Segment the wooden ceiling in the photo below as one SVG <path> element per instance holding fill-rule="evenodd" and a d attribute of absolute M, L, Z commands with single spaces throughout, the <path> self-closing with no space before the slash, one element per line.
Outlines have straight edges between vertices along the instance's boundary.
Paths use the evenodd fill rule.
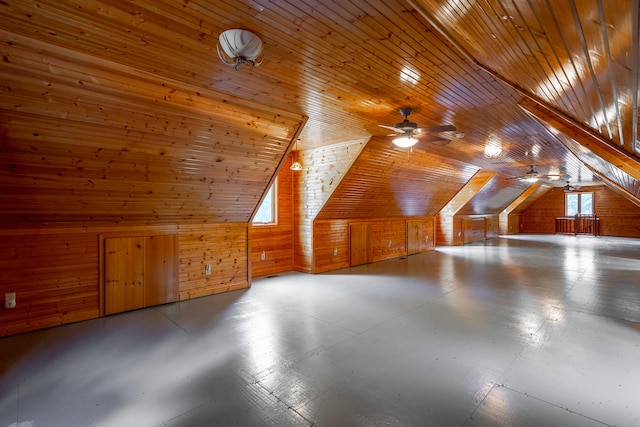
<path fill-rule="evenodd" d="M 188 0 L 65 0 L 4 0 L 0 5 L 2 48 L 0 196 L 2 223 L 96 220 L 247 222 L 299 135 L 299 150 L 311 150 L 355 140 L 371 140 L 320 215 L 358 217 L 357 205 L 345 206 L 345 198 L 366 198 L 382 208 L 390 194 L 378 194 L 363 182 L 414 182 L 387 215 L 409 211 L 428 215 L 441 205 L 425 203 L 426 196 L 436 192 L 441 170 L 455 170 L 454 178 L 435 199 L 447 201 L 477 169 L 499 172 L 464 212 L 495 213 L 526 189 L 517 179 L 533 165 L 541 174 L 564 174 L 560 181 L 546 181 L 547 185 L 606 183 L 637 202 L 640 198 L 640 176 L 638 136 L 638 32 L 639 0 L 550 1 L 546 0 L 372 0 L 346 1 Z M 412 106 L 411 120 L 424 127 L 452 123 L 465 137 L 443 134 L 452 141 L 445 145 L 420 142 L 405 165 L 384 166 L 408 153 L 392 147 L 388 131 L 378 126 L 401 122 L 400 107 Z M 247 28 L 258 34 L 264 42 L 265 60 L 259 67 L 235 70 L 219 61 L 216 50 L 218 34 L 229 28 Z M 483 156 L 486 142 L 493 139 L 501 142 L 505 154 L 496 160 Z"/>

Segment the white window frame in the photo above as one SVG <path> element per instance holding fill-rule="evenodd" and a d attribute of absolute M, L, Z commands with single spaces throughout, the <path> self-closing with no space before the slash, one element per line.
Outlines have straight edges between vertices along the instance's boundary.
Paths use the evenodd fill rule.
<path fill-rule="evenodd" d="M 594 196 L 592 192 L 572 192 L 565 194 L 565 216 L 576 216 L 574 215 L 570 215 L 568 211 L 569 204 L 568 201 L 569 197 L 577 195 L 578 199 L 578 208 L 576 214 L 580 215 L 595 215 L 594 209 L 595 210 Z M 586 194 L 590 194 L 592 202 L 592 211 L 590 214 L 586 214 L 582 212 L 582 196 Z"/>
<path fill-rule="evenodd" d="M 276 179 L 268 190 L 266 195 L 264 199 L 258 208 L 254 216 L 252 223 L 252 225 L 257 226 L 268 226 L 277 225 L 278 221 L 277 186 L 277 177 Z M 268 210 L 269 205 L 271 205 L 271 210 L 270 221 L 262 221 L 259 219 L 263 217 L 262 212 Z"/>

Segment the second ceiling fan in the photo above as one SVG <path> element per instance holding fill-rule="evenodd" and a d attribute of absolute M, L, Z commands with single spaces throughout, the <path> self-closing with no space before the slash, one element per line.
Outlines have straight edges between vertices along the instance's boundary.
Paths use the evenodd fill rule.
<path fill-rule="evenodd" d="M 388 136 L 395 136 L 393 142 L 397 147 L 407 148 L 411 147 L 419 141 L 417 138 L 442 145 L 448 144 L 451 140 L 438 135 L 434 135 L 434 133 L 453 131 L 458 129 L 452 125 L 443 125 L 423 128 L 419 128 L 417 123 L 409 121 L 408 118 L 412 111 L 411 107 L 405 107 L 400 109 L 400 113 L 405 119 L 401 122 L 397 123 L 393 126 L 379 125 L 380 127 L 394 131 L 395 133 Z"/>

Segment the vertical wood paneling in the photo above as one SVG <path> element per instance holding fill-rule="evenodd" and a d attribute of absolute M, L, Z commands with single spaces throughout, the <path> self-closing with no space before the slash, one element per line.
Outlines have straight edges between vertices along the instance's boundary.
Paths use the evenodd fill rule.
<path fill-rule="evenodd" d="M 344 268 L 349 266 L 350 258 L 349 235 L 350 233 L 349 220 L 324 220 L 324 221 L 314 221 L 314 264 L 315 266 L 314 273 L 319 273 Z"/>
<path fill-rule="evenodd" d="M 145 241 L 144 305 L 148 307 L 176 301 L 178 300 L 177 265 L 178 255 L 176 234 L 168 234 L 166 235 L 153 235 L 148 237 Z"/>
<path fill-rule="evenodd" d="M 485 216 L 486 232 L 486 238 L 488 239 L 498 237 L 500 233 L 500 223 L 498 215 Z"/>
<path fill-rule="evenodd" d="M 190 225 L 181 225 L 179 231 L 179 299 L 183 300 L 238 289 L 246 288 L 250 286 L 248 266 L 248 225 L 244 223 L 232 223 L 228 224 Z M 212 268 L 209 276 L 205 275 L 205 269 L 208 262 Z"/>
<path fill-rule="evenodd" d="M 370 242 L 370 225 L 366 223 L 354 223 L 349 225 L 350 256 L 350 266 L 356 266 L 368 263 L 372 261 Z"/>
<path fill-rule="evenodd" d="M 56 234 L 43 234 L 37 230 L 25 230 L 18 232 L 0 232 L 0 295 L 10 292 L 16 292 L 17 302 L 16 308 L 8 310 L 0 307 L 0 336 L 44 328 L 97 317 L 99 312 L 98 237 L 96 233 L 68 232 L 61 231 Z"/>
<path fill-rule="evenodd" d="M 105 279 L 104 291 L 105 311 L 106 315 L 138 309 L 144 307 L 145 283 L 145 237 L 121 237 L 117 238 L 108 238 L 104 240 L 105 265 Z"/>
<path fill-rule="evenodd" d="M 290 155 L 280 172 L 277 179 L 277 224 L 269 225 L 251 226 L 251 267 L 252 277 L 268 275 L 293 270 L 293 237 L 294 233 L 293 226 L 293 172 L 289 168 L 292 162 L 292 156 Z M 261 255 L 264 250 L 265 260 L 261 260 Z"/>

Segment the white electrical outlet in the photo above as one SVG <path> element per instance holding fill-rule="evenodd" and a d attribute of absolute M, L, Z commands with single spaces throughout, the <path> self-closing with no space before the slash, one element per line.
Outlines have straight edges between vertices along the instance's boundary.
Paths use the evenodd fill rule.
<path fill-rule="evenodd" d="M 387 247 L 390 248 L 391 248 L 392 244 L 391 240 L 389 240 L 388 243 Z"/>
<path fill-rule="evenodd" d="M 261 261 L 264 261 L 266 259 L 266 255 L 265 251 L 262 251 L 260 257 Z"/>
<path fill-rule="evenodd" d="M 16 307 L 16 295 L 15 291 L 10 293 L 6 293 L 5 296 L 5 308 L 7 309 L 11 309 Z"/>
<path fill-rule="evenodd" d="M 207 276 L 211 274 L 211 266 L 208 262 L 205 267 L 205 275 Z"/>
<path fill-rule="evenodd" d="M 338 252 L 338 249 L 336 248 L 334 248 L 333 252 L 333 256 L 337 256 Z"/>

